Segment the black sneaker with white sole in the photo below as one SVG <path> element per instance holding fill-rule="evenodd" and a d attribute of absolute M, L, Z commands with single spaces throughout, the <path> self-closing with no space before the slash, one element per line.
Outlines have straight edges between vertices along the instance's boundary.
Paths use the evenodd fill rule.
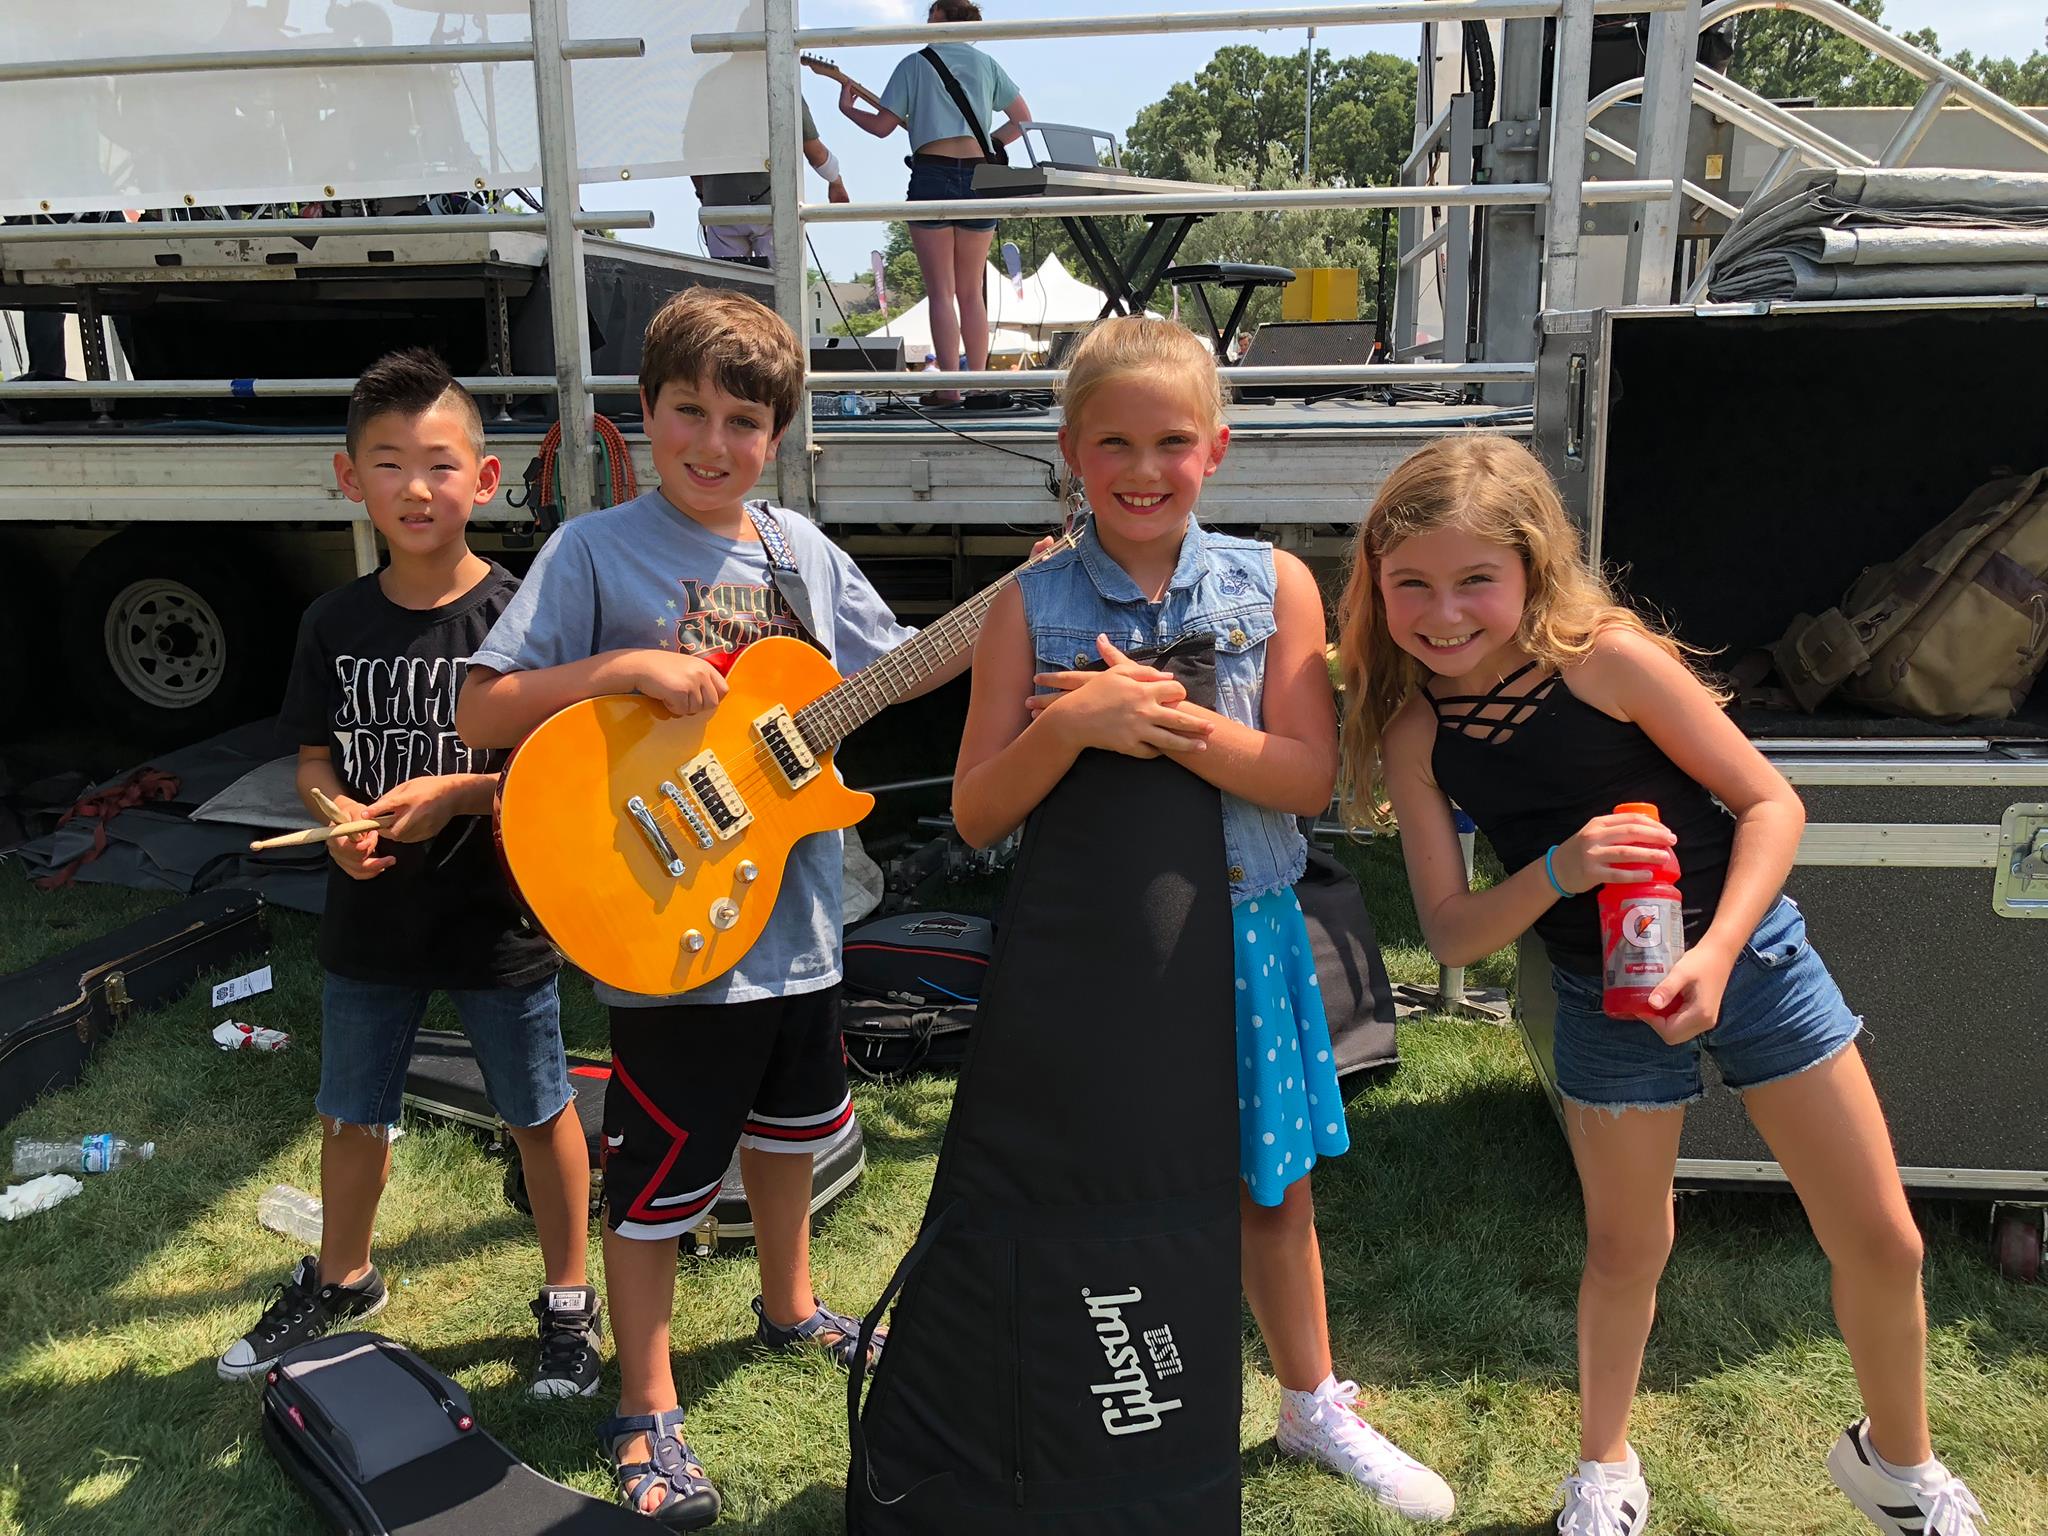
<path fill-rule="evenodd" d="M 1889 1536 L 1983 1536 L 1983 1511 L 1963 1481 L 1934 1460 L 1930 1470 L 1909 1480 L 1890 1471 L 1870 1443 L 1867 1417 L 1849 1426 L 1831 1449 L 1826 1463 L 1832 1480 L 1858 1510 Z"/>
<path fill-rule="evenodd" d="M 374 1265 L 363 1278 L 349 1285 L 320 1285 L 316 1256 L 303 1257 L 288 1279 L 275 1288 L 257 1324 L 227 1349 L 217 1362 L 217 1373 L 223 1380 L 240 1380 L 263 1374 L 284 1352 L 318 1337 L 345 1322 L 367 1318 L 381 1311 L 389 1301 L 388 1290 Z"/>
<path fill-rule="evenodd" d="M 539 1358 L 529 1393 L 536 1397 L 588 1397 L 596 1390 L 601 1372 L 602 1304 L 595 1289 L 588 1286 L 544 1286 L 530 1306 L 539 1328 Z"/>

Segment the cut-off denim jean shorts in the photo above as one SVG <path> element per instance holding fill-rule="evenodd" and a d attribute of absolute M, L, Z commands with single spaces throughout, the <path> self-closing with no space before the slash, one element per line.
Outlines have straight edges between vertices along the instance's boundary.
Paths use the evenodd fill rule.
<path fill-rule="evenodd" d="M 1702 1097 L 1701 1050 L 1711 1053 L 1725 1083 L 1739 1093 L 1793 1076 L 1832 1058 L 1856 1039 L 1862 1028 L 1820 956 L 1808 943 L 1805 921 L 1795 902 L 1781 896 L 1743 947 L 1731 971 L 1716 1027 L 1680 1044 L 1668 1045 L 1647 1022 L 1609 1017 L 1602 1010 L 1601 979 L 1561 969 L 1551 972 L 1556 999 L 1555 1067 L 1560 1094 L 1574 1104 L 1608 1110 L 1674 1108 Z"/>
<path fill-rule="evenodd" d="M 967 161 L 940 163 L 945 157 L 912 157 L 906 201 L 948 201 L 974 199 L 983 195 L 975 190 L 973 182 L 977 162 Z M 938 228 L 950 227 L 970 231 L 993 231 L 997 220 L 954 219 L 912 220 L 913 227 Z"/>
<path fill-rule="evenodd" d="M 324 985 L 318 1114 L 345 1124 L 382 1129 L 396 1122 L 400 1116 L 408 1060 L 434 989 L 357 980 L 327 972 Z M 560 1028 L 557 977 L 553 974 L 524 987 L 446 990 L 471 1044 L 493 1109 L 511 1126 L 524 1128 L 547 1123 L 569 1103 L 572 1093 Z"/>

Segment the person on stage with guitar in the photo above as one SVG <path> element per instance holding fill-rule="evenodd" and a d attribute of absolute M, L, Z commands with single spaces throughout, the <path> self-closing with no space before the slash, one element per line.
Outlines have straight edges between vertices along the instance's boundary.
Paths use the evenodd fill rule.
<path fill-rule="evenodd" d="M 760 205 L 764 217 L 751 223 L 705 225 L 707 255 L 714 259 L 731 260 L 765 268 L 772 266 L 774 254 L 772 223 L 767 216 L 771 182 L 766 172 L 746 172 L 692 177 L 693 190 L 704 207 Z M 844 203 L 850 200 L 838 160 L 821 139 L 808 105 L 801 103 L 802 151 L 806 161 L 827 184 L 829 202 Z"/>
<path fill-rule="evenodd" d="M 878 98 L 829 66 L 806 62 L 840 82 L 839 111 L 869 133 L 882 139 L 907 126 L 911 147 L 908 201 L 973 199 L 975 166 L 1007 161 L 1002 147 L 1016 140 L 1032 117 L 1028 105 L 999 62 L 968 43 L 944 42 L 923 49 L 901 60 Z M 995 220 L 913 220 L 907 227 L 930 305 L 930 321 L 939 370 L 953 372 L 963 354 L 969 371 L 986 369 L 991 335 L 985 289 L 985 272 Z M 933 24 L 981 21 L 983 15 L 974 0 L 934 0 L 926 18 Z M 957 403 L 959 392 L 946 390 L 926 396 L 934 403 Z M 999 110 L 1009 120 L 998 128 L 993 121 Z M 875 105 L 874 112 L 859 107 L 862 97 Z"/>
<path fill-rule="evenodd" d="M 515 599 L 473 657 L 456 719 L 471 745 L 513 746 L 560 709 L 607 695 L 641 693 L 679 716 L 712 713 L 726 693 L 725 667 L 753 640 L 779 635 L 809 640 L 848 674 L 912 639 L 852 560 L 807 520 L 746 499 L 803 403 L 804 356 L 795 335 L 770 308 L 730 291 L 696 287 L 672 297 L 648 326 L 640 370 L 642 410 L 660 484 L 632 501 L 567 521 L 542 550 Z M 621 1382 L 619 1414 L 598 1430 L 623 1502 L 674 1528 L 695 1528 L 716 1519 L 721 1497 L 687 1444 L 670 1361 L 670 1330 L 678 1239 L 714 1201 L 736 1144 L 755 1222 L 762 1291 L 754 1302 L 757 1341 L 774 1350 L 820 1349 L 845 1366 L 857 1347 L 858 1322 L 821 1305 L 811 1286 L 808 1227 L 814 1156 L 854 1133 L 835 1003 L 840 973 L 842 837 L 832 830 L 797 840 L 765 930 L 735 966 L 685 994 L 651 997 L 598 986 L 609 1008 L 614 1068 L 605 1101 L 605 1269 Z M 903 695 L 941 685 L 966 669 L 965 646 Z"/>

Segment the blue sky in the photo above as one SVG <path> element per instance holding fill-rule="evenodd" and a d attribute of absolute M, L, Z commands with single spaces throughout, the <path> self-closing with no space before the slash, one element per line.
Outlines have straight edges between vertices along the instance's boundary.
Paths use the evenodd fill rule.
<path fill-rule="evenodd" d="M 1108 128 L 1122 137 L 1137 111 L 1198 70 L 1225 43 L 1251 42 L 1273 53 L 1296 53 L 1306 41 L 1301 29 L 993 44 L 1038 118 Z M 1934 26 L 1945 52 L 1967 47 L 1977 54 L 2024 56 L 2045 45 L 2043 0 L 1886 0 L 1885 23 L 1898 31 Z M 875 140 L 838 115 L 831 83 L 805 73 L 805 93 L 825 141 L 840 157 L 854 199 L 900 198 L 907 175 L 901 159 L 907 148 L 900 133 L 888 141 Z M 653 208 L 657 229 L 626 238 L 676 249 L 702 252 L 695 202 L 686 180 L 586 188 L 594 206 Z M 929 0 L 803 0 L 800 26 L 872 24 L 918 20 Z M 827 269 L 837 278 L 863 268 L 884 235 L 882 225 L 819 225 L 810 233 Z M 1319 30 L 1317 44 L 1344 53 L 1381 51 L 1413 56 L 1418 30 L 1411 26 Z M 1033 17 L 1077 16 L 1186 7 L 1143 0 L 1029 0 Z M 833 52 L 832 57 L 854 78 L 879 91 L 905 44 Z M 983 0 L 990 18 L 1007 13 L 1025 0 Z M 806 198 L 822 199 L 822 186 L 806 173 Z"/>

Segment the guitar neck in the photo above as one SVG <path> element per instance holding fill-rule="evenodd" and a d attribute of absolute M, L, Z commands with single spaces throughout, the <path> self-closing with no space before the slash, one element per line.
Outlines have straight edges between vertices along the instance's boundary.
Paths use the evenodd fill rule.
<path fill-rule="evenodd" d="M 835 66 L 826 65 L 805 56 L 799 60 L 816 72 L 849 88 L 853 93 L 879 110 L 886 110 L 880 97 L 846 75 Z"/>
<path fill-rule="evenodd" d="M 1018 574 L 1014 569 L 933 623 L 901 646 L 888 652 L 797 713 L 798 724 L 811 748 L 820 755 L 834 750 L 843 738 L 891 705 L 911 695 L 945 666 L 973 648 L 993 602 Z"/>

